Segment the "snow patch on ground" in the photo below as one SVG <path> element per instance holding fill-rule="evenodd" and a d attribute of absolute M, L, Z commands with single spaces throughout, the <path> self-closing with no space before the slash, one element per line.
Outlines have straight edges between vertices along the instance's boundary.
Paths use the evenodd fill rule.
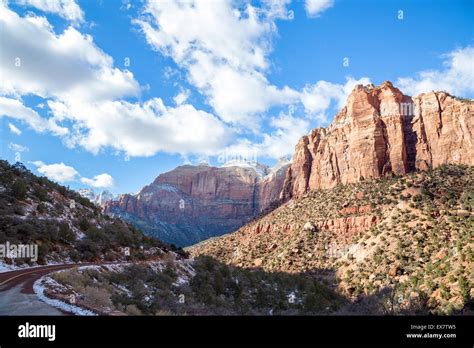
<path fill-rule="evenodd" d="M 12 265 L 8 265 L 6 264 L 2 261 L 0 261 L 0 273 L 7 272 L 13 270 Z"/>
<path fill-rule="evenodd" d="M 47 297 L 44 293 L 47 286 L 52 286 L 59 287 L 62 285 L 57 282 L 48 276 L 44 276 L 36 281 L 33 286 L 33 290 L 39 299 L 49 305 L 59 309 L 76 315 L 89 316 L 97 316 L 94 312 L 72 305 L 56 299 L 52 299 Z"/>

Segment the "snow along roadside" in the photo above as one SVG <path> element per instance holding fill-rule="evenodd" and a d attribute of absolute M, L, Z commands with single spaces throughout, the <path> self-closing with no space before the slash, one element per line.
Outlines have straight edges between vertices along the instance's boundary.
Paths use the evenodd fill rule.
<path fill-rule="evenodd" d="M 33 285 L 34 292 L 40 300 L 49 305 L 63 311 L 77 315 L 86 316 L 96 316 L 97 314 L 91 311 L 70 304 L 56 299 L 52 299 L 48 297 L 44 294 L 45 288 L 46 290 L 46 285 L 60 285 L 47 275 L 45 275 L 37 280 Z"/>

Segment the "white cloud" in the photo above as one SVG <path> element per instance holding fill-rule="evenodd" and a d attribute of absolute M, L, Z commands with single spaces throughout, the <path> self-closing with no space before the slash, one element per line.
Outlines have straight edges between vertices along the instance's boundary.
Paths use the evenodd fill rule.
<path fill-rule="evenodd" d="M 122 0 L 122 4 L 120 8 L 122 10 L 127 10 L 127 11 L 131 9 L 129 8 L 133 8 L 133 4 L 132 6 L 131 0 Z"/>
<path fill-rule="evenodd" d="M 10 132 L 16 135 L 20 135 L 22 134 L 21 130 L 11 123 L 9 123 L 8 126 L 10 130 Z"/>
<path fill-rule="evenodd" d="M 223 123 L 214 116 L 185 103 L 184 93 L 176 100 L 180 102 L 176 107 L 166 107 L 158 97 L 142 103 L 132 103 L 119 99 L 128 96 L 138 95 L 140 88 L 132 73 L 114 68 L 112 58 L 95 45 L 91 36 L 84 35 L 72 27 L 67 28 L 62 34 L 56 35 L 45 17 L 32 16 L 22 17 L 0 4 L 0 22 L 2 34 L 2 53 L 0 57 L 0 75 L 2 79 L 0 95 L 13 95 L 16 99 L 0 97 L 0 115 L 20 119 L 39 132 L 50 131 L 57 135 L 62 136 L 68 146 L 79 145 L 95 153 L 106 147 L 110 147 L 126 152 L 131 156 L 150 156 L 159 151 L 178 153 L 206 153 L 215 151 L 229 140 L 229 132 Z M 31 94 L 45 98 L 53 116 L 48 119 L 41 118 L 36 111 L 23 105 L 18 96 Z M 59 126 L 62 122 L 68 122 L 70 129 Z M 15 66 L 16 56 L 21 59 L 20 66 Z"/>
<path fill-rule="evenodd" d="M 96 176 L 95 175 L 93 179 L 85 178 L 86 177 L 81 178 L 81 182 L 92 187 L 97 188 L 110 188 L 114 185 L 114 181 L 112 176 L 106 173 L 104 173 Z"/>
<path fill-rule="evenodd" d="M 291 115 L 282 113 L 277 117 L 272 118 L 270 124 L 275 130 L 269 134 L 263 134 L 261 142 L 253 142 L 247 139 L 242 139 L 229 147 L 225 148 L 223 152 L 227 158 L 251 158 L 256 157 L 256 160 L 261 157 L 267 157 L 276 159 L 293 154 L 294 147 L 301 137 L 309 132 L 310 128 L 310 123 L 308 119 L 299 118 Z"/>
<path fill-rule="evenodd" d="M 0 4 L 0 27 L 5 48 L 0 56 L 0 115 L 20 119 L 39 132 L 48 131 L 62 137 L 68 147 L 80 146 L 93 153 L 109 148 L 125 152 L 132 156 L 151 156 L 161 151 L 183 155 L 212 156 L 233 142 L 239 132 L 251 130 L 257 135 L 266 111 L 275 105 L 303 104 L 306 112 L 314 118 L 321 117 L 334 100 L 339 103 L 349 84 L 337 85 L 322 81 L 298 91 L 286 86 L 280 88 L 270 83 L 266 76 L 270 66 L 267 57 L 271 51 L 271 41 L 276 32 L 275 20 L 285 17 L 288 0 L 264 1 L 259 8 L 246 3 L 239 11 L 234 7 L 235 3 L 230 1 L 148 2 L 146 8 L 147 15 L 136 21 L 151 46 L 165 55 L 170 56 L 185 72 L 189 81 L 205 96 L 218 115 L 199 110 L 187 102 L 190 92 L 186 89 L 174 97 L 175 107 L 166 106 L 160 98 L 153 98 L 143 102 L 124 101 L 123 97 L 139 95 L 140 87 L 132 73 L 115 68 L 112 58 L 95 45 L 92 38 L 69 26 L 62 34 L 56 34 L 46 18 L 32 15 L 22 17 Z M 272 132 L 260 136 L 262 140 L 255 145 L 265 156 L 278 157 L 291 152 L 299 136 L 307 132 L 309 121 L 292 116 L 280 116 L 269 121 Z M 24 95 L 35 95 L 43 98 L 53 117 L 43 118 L 34 110 L 24 105 L 20 98 Z M 284 120 L 294 122 L 294 127 Z"/>
<path fill-rule="evenodd" d="M 397 79 L 397 86 L 405 93 L 414 96 L 421 93 L 425 93 L 431 91 L 439 91 L 444 90 L 456 96 L 461 96 L 474 93 L 474 47 L 468 46 L 453 51 L 442 56 L 444 60 L 443 64 L 445 68 L 442 70 L 431 70 L 421 71 L 413 77 L 405 77 Z"/>
<path fill-rule="evenodd" d="M 198 88 L 200 92 L 208 98 L 208 102 L 222 119 L 227 122 L 254 127 L 259 123 L 256 115 L 263 112 L 273 105 L 293 103 L 297 97 L 297 92 L 287 87 L 279 88 L 273 85 L 266 79 L 265 72 L 270 67 L 266 57 L 271 50 L 271 39 L 277 30 L 274 20 L 280 16 L 286 2 L 278 2 L 276 7 L 271 7 L 270 2 L 264 4 L 260 9 L 247 3 L 242 11 L 233 7 L 234 3 L 230 1 L 211 2 L 207 1 L 164 2 L 148 1 L 144 13 L 151 15 L 135 21 L 141 28 L 149 44 L 164 55 L 172 57 L 175 62 L 187 71 L 189 82 Z"/>
<path fill-rule="evenodd" d="M 75 0 L 16 0 L 15 3 L 21 5 L 34 7 L 45 12 L 53 13 L 59 15 L 59 16 L 76 24 L 81 24 L 84 20 L 84 13 L 76 2 Z"/>
<path fill-rule="evenodd" d="M 144 103 L 133 103 L 122 101 L 112 101 L 92 103 L 71 102 L 66 104 L 58 102 L 48 102 L 49 106 L 56 118 L 72 120 L 76 126 L 76 132 L 68 139 L 71 145 L 78 144 L 94 153 L 98 153 L 102 148 L 109 147 L 126 152 L 131 156 L 151 156 L 160 151 L 183 154 L 206 154 L 215 152 L 230 140 L 231 133 L 227 127 L 213 115 L 196 109 L 191 105 L 185 104 L 174 107 L 166 107 L 160 98 L 153 98 Z"/>
<path fill-rule="evenodd" d="M 46 164 L 41 161 L 36 161 L 30 162 L 36 166 L 39 173 L 45 175 L 50 179 L 58 182 L 63 183 L 75 181 L 79 179 L 81 182 L 92 187 L 97 188 L 109 188 L 114 185 L 114 181 L 112 176 L 107 173 L 103 173 L 95 176 L 92 179 L 80 176 L 79 172 L 74 168 L 70 166 L 66 165 L 62 162 L 60 163 Z"/>
<path fill-rule="evenodd" d="M 184 90 L 182 91 L 176 95 L 173 99 L 175 101 L 176 105 L 180 105 L 187 101 L 190 95 L 190 91 L 188 90 Z"/>
<path fill-rule="evenodd" d="M 358 84 L 370 84 L 370 79 L 366 77 L 356 80 L 351 77 L 346 77 L 346 84 L 336 84 L 325 81 L 319 81 L 312 85 L 310 84 L 306 85 L 301 93 L 301 101 L 308 115 L 321 121 L 327 121 L 328 119 L 326 112 L 334 101 L 338 108 L 342 108 L 346 102 L 348 96 L 354 87 Z"/>
<path fill-rule="evenodd" d="M 269 135 L 265 134 L 262 143 L 258 145 L 260 154 L 276 159 L 288 155 L 292 155 L 294 151 L 294 147 L 300 138 L 309 132 L 310 128 L 310 122 L 306 119 L 299 118 L 285 114 L 279 114 L 281 115 L 271 120 L 271 125 L 277 130 Z"/>
<path fill-rule="evenodd" d="M 139 84 L 134 80 L 132 72 L 122 71 L 113 67 L 113 59 L 95 45 L 91 36 L 82 34 L 70 26 L 61 35 L 56 35 L 46 18 L 32 15 L 21 17 L 0 3 L 0 29 L 2 33 L 2 53 L 0 57 L 0 73 L 1 79 L 0 94 L 7 95 L 21 95 L 32 94 L 45 98 L 57 98 L 62 100 L 77 99 L 93 101 L 118 98 L 129 95 L 137 95 L 139 91 Z"/>
<path fill-rule="evenodd" d="M 269 18 L 284 19 L 289 19 L 288 16 L 289 15 L 287 6 L 291 3 L 291 0 L 263 0 L 262 2 L 265 6 L 266 14 Z"/>
<path fill-rule="evenodd" d="M 73 167 L 65 165 L 64 163 L 46 164 L 41 161 L 34 161 L 33 164 L 37 167 L 37 171 L 51 179 L 60 183 L 75 181 L 79 174 Z"/>
<path fill-rule="evenodd" d="M 306 12 L 309 17 L 318 17 L 320 14 L 334 5 L 334 0 L 305 0 L 305 8 Z"/>
<path fill-rule="evenodd" d="M 25 152 L 29 151 L 29 148 L 25 146 L 10 142 L 8 146 L 9 148 L 10 149 L 15 152 Z"/>
<path fill-rule="evenodd" d="M 38 113 L 32 109 L 25 106 L 23 104 L 20 100 L 12 99 L 10 98 L 0 97 L 0 118 L 4 116 L 16 119 L 24 122 L 38 132 L 42 132 L 49 131 L 57 135 L 64 135 L 68 133 L 68 129 L 58 126 L 53 118 L 45 119 L 38 115 Z"/>

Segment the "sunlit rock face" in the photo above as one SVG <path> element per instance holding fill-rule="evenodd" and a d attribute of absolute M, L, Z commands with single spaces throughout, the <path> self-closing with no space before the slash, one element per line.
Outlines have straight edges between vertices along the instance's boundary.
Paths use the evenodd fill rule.
<path fill-rule="evenodd" d="M 405 95 L 388 81 L 377 87 L 357 85 L 349 96 L 346 105 L 337 115 L 329 128 L 315 128 L 309 135 L 302 137 L 296 146 L 291 167 L 288 171 L 282 193 L 282 199 L 300 196 L 312 189 L 333 187 L 339 183 L 345 184 L 367 179 L 374 179 L 393 174 L 400 175 L 416 170 L 424 170 L 448 163 L 474 164 L 474 132 L 473 101 L 458 99 L 444 92 L 432 92 L 421 94 L 413 98 Z"/>
<path fill-rule="evenodd" d="M 257 164 L 252 166 L 245 163 L 233 163 L 219 167 L 204 165 L 195 166 L 189 165 L 181 166 L 169 172 L 159 175 L 152 184 L 145 186 L 137 195 L 127 194 L 119 196 L 116 200 L 107 202 L 104 207 L 107 213 L 117 215 L 135 224 L 145 232 L 162 240 L 182 246 L 189 245 L 205 239 L 233 231 L 240 227 L 279 199 L 289 162 L 284 163 L 280 162 L 273 169 Z"/>

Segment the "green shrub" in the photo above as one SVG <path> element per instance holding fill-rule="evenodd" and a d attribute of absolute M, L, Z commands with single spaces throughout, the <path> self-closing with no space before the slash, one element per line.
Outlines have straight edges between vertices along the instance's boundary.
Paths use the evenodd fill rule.
<path fill-rule="evenodd" d="M 22 179 L 16 179 L 13 185 L 11 190 L 12 194 L 16 199 L 21 200 L 25 199 L 27 194 L 27 187 L 25 183 Z"/>

